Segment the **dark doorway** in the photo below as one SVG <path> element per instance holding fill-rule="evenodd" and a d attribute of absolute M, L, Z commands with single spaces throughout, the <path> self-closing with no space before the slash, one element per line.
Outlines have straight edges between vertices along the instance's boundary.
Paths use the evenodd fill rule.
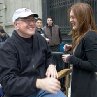
<path fill-rule="evenodd" d="M 56 24 L 60 26 L 61 32 L 63 35 L 67 35 L 70 31 L 70 28 L 68 16 L 68 12 L 67 12 L 71 5 L 77 2 L 83 2 L 88 3 L 92 6 L 94 13 L 95 17 L 97 17 L 97 9 L 96 11 L 97 7 L 97 0 L 42 0 L 42 8 L 43 12 L 42 10 L 43 16 L 43 23 L 46 24 L 46 20 L 47 16 L 52 16 L 55 23 Z M 96 22 L 97 25 L 97 18 L 95 18 Z"/>

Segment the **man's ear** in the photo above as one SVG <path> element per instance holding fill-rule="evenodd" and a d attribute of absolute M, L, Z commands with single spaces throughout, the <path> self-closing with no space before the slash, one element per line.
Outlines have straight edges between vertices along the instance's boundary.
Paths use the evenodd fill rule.
<path fill-rule="evenodd" d="M 15 20 L 14 25 L 16 30 L 18 30 L 19 29 L 18 24 L 20 24 L 16 21 Z"/>

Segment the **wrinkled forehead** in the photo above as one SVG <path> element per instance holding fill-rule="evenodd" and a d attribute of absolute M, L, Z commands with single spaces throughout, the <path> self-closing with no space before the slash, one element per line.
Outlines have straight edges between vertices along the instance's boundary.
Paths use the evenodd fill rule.
<path fill-rule="evenodd" d="M 42 23 L 42 21 L 41 20 L 37 20 L 36 23 Z"/>
<path fill-rule="evenodd" d="M 47 18 L 47 21 L 52 21 L 52 19 L 51 18 Z"/>

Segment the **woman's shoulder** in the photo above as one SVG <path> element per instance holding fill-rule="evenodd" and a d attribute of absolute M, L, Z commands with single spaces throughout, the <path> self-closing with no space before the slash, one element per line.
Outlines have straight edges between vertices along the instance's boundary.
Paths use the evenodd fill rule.
<path fill-rule="evenodd" d="M 86 31 L 85 37 L 92 37 L 90 36 L 94 37 L 92 36 L 97 37 L 97 32 L 95 31 L 88 31 L 87 33 Z"/>
<path fill-rule="evenodd" d="M 89 42 L 87 43 L 97 42 L 97 32 L 93 31 L 88 31 L 84 36 L 82 40 L 86 42 L 86 43 Z"/>

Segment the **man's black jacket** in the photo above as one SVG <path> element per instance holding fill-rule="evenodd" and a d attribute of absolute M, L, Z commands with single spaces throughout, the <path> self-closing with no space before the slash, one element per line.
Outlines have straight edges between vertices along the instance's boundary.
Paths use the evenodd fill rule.
<path fill-rule="evenodd" d="M 0 83 L 2 84 L 4 92 L 7 97 L 26 97 L 38 91 L 38 89 L 36 87 L 36 80 L 37 78 L 41 78 L 45 77 L 46 67 L 47 69 L 48 65 L 53 63 L 52 59 L 51 52 L 47 44 L 47 43 L 43 37 L 39 34 L 38 33 L 34 35 L 30 38 L 23 38 L 18 35 L 16 31 L 14 31 L 12 35 L 13 36 L 9 38 L 0 49 Z"/>

